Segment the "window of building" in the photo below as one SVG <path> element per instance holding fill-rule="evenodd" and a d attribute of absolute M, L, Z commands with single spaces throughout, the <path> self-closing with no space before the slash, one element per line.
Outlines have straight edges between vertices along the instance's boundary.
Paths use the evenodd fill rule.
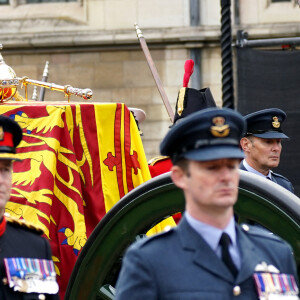
<path fill-rule="evenodd" d="M 8 5 L 9 4 L 9 0 L 0 0 L 0 5 Z"/>

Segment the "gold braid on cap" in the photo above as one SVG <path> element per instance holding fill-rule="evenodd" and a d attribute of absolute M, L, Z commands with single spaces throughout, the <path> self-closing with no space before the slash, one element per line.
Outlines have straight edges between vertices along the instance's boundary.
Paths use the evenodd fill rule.
<path fill-rule="evenodd" d="M 179 92 L 177 104 L 177 112 L 179 116 L 181 116 L 184 108 L 184 100 L 186 89 L 185 87 L 182 87 Z"/>

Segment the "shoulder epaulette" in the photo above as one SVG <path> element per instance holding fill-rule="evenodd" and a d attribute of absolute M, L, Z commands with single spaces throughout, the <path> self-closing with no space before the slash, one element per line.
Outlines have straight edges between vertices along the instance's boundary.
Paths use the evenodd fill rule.
<path fill-rule="evenodd" d="M 168 156 L 159 156 L 155 157 L 151 159 L 148 161 L 148 165 L 152 165 L 151 166 L 155 165 L 156 162 L 157 164 L 157 162 L 165 160 L 171 158 Z"/>
<path fill-rule="evenodd" d="M 5 218 L 7 222 L 16 226 L 18 226 L 27 229 L 36 233 L 42 235 L 44 232 L 42 228 L 38 226 L 23 219 L 19 219 L 10 215 L 9 213 L 5 213 Z"/>
<path fill-rule="evenodd" d="M 260 226 L 261 225 L 254 225 L 242 224 L 241 227 L 244 232 L 250 235 L 251 235 L 263 238 L 268 238 L 268 239 L 277 241 L 281 242 L 283 241 L 281 238 L 274 234 L 272 232 L 265 228 Z"/>

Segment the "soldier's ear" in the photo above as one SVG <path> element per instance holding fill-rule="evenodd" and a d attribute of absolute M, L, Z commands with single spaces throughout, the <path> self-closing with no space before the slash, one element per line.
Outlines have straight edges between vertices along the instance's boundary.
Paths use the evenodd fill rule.
<path fill-rule="evenodd" d="M 171 178 L 174 184 L 179 188 L 184 190 L 186 186 L 185 181 L 185 180 L 187 176 L 186 172 L 180 167 L 177 165 L 173 165 L 171 169 Z"/>
<path fill-rule="evenodd" d="M 251 142 L 247 137 L 243 137 L 240 141 L 240 145 L 241 147 L 244 152 L 249 152 L 249 147 L 251 146 Z"/>

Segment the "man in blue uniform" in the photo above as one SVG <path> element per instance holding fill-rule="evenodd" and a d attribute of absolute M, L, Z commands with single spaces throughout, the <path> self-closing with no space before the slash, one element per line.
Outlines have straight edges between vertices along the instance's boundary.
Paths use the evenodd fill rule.
<path fill-rule="evenodd" d="M 245 158 L 240 165 L 240 169 L 256 174 L 277 183 L 291 192 L 294 193 L 294 189 L 292 183 L 285 177 L 272 171 L 272 169 L 279 166 L 282 147 L 282 139 L 289 139 L 284 133 L 282 129 L 282 125 L 286 118 L 285 112 L 277 108 L 271 108 L 262 110 L 249 114 L 244 117 L 247 125 L 247 129 L 245 134 L 241 141 L 241 146 L 245 154 Z"/>
<path fill-rule="evenodd" d="M 58 292 L 58 287 L 53 263 L 51 259 L 51 251 L 50 246 L 47 240 L 40 235 L 44 232 L 35 226 L 24 221 L 10 217 L 5 211 L 6 204 L 9 199 L 12 185 L 12 162 L 18 160 L 15 149 L 22 139 L 22 131 L 19 125 L 14 121 L 4 116 L 0 116 L 0 300 L 43 299 L 49 299 L 54 300 L 59 299 Z"/>
<path fill-rule="evenodd" d="M 173 163 L 171 177 L 175 185 L 182 189 L 185 197 L 186 207 L 185 213 L 178 226 L 167 232 L 140 241 L 131 245 L 125 254 L 116 287 L 116 300 L 133 300 L 148 299 L 173 300 L 248 299 L 261 299 L 276 292 L 278 296 L 283 296 L 289 288 L 292 299 L 298 299 L 297 275 L 291 247 L 284 241 L 261 228 L 245 225 L 241 227 L 234 222 L 233 204 L 237 201 L 239 177 L 239 164 L 244 155 L 239 145 L 245 125 L 243 117 L 238 113 L 229 109 L 208 108 L 190 115 L 170 129 L 160 146 L 161 154 L 170 156 Z M 291 286 L 276 284 L 286 279 L 285 282 L 292 282 Z M 267 296 L 266 291 L 270 292 Z"/>

